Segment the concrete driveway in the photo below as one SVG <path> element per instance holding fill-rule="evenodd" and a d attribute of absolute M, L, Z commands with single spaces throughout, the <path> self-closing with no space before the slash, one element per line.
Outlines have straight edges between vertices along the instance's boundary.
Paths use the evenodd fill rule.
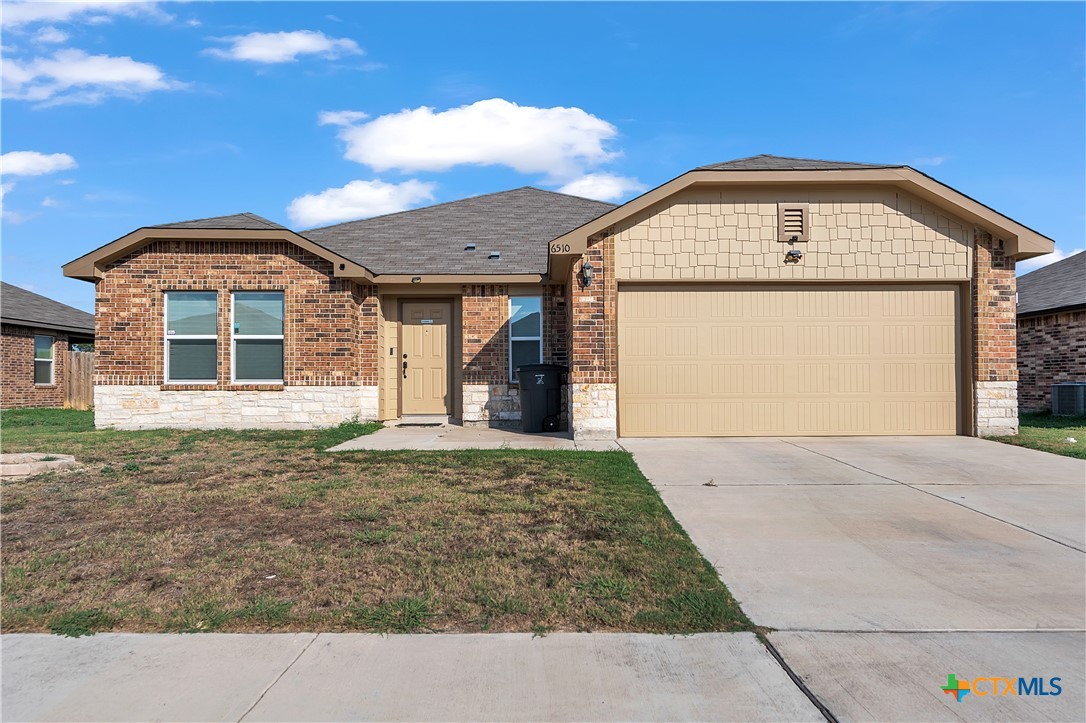
<path fill-rule="evenodd" d="M 1086 462 L 966 437 L 906 437 L 898 438 L 622 439 L 695 543 L 716 567 L 754 623 L 776 629 L 768 637 L 788 664 L 832 712 L 842 719 L 1005 719 L 1086 720 Z M 1065 686 L 1060 697 L 967 698 L 960 704 L 939 689 L 950 672 L 962 679 L 984 676 L 1060 676 Z"/>

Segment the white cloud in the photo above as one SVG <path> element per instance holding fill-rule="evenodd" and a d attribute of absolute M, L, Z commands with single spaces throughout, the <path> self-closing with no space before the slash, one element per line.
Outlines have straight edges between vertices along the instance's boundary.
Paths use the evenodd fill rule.
<path fill-rule="evenodd" d="M 578 108 L 521 106 L 503 99 L 495 98 L 439 112 L 426 106 L 381 116 L 362 124 L 343 127 L 338 136 L 347 143 L 346 157 L 379 171 L 394 169 L 406 172 L 421 171 L 444 171 L 458 165 L 504 165 L 522 173 L 544 173 L 557 180 L 565 180 L 615 158 L 619 154 L 605 148 L 605 143 L 618 135 L 615 126 Z"/>
<path fill-rule="evenodd" d="M 41 202 L 41 207 L 52 208 L 58 207 L 62 204 L 58 200 L 50 196 L 46 196 Z"/>
<path fill-rule="evenodd" d="M 143 16 L 162 21 L 172 19 L 170 15 L 159 8 L 158 3 L 135 0 L 68 0 L 64 2 L 4 2 L 2 21 L 3 27 L 11 28 L 38 22 L 70 22 L 83 21 L 93 24 L 109 22 L 113 16 Z"/>
<path fill-rule="evenodd" d="M 73 179 L 62 179 L 56 182 L 59 184 L 62 185 L 72 185 L 76 183 L 77 182 Z"/>
<path fill-rule="evenodd" d="M 557 190 L 562 193 L 604 201 L 617 201 L 633 193 L 638 193 L 646 190 L 646 186 L 640 183 L 636 178 L 619 176 L 607 173 L 590 173 L 565 184 Z"/>
<path fill-rule="evenodd" d="M 931 157 L 922 157 L 914 159 L 912 165 L 917 166 L 941 166 L 946 160 L 946 156 L 933 156 Z"/>
<path fill-rule="evenodd" d="M 45 154 L 34 151 L 11 151 L 0 156 L 0 175 L 9 176 L 35 176 L 76 168 L 77 164 L 72 156 L 64 153 Z"/>
<path fill-rule="evenodd" d="M 69 34 L 53 26 L 47 26 L 38 30 L 32 38 L 33 42 L 40 44 L 57 44 L 66 42 L 69 38 Z"/>
<path fill-rule="evenodd" d="M 216 39 L 231 44 L 227 49 L 211 48 L 204 51 L 208 55 L 223 59 L 272 64 L 297 61 L 299 55 L 316 55 L 328 59 L 333 59 L 347 55 L 362 55 L 363 51 L 354 40 L 346 38 L 332 38 L 319 31 L 300 30 L 291 32 L 263 33 L 256 32 L 241 36 L 233 36 Z"/>
<path fill-rule="evenodd" d="M 349 126 L 368 117 L 368 114 L 358 111 L 345 110 L 343 111 L 322 111 L 318 117 L 318 124 L 322 126 L 326 125 L 343 126 Z"/>
<path fill-rule="evenodd" d="M 14 182 L 0 183 L 0 218 L 10 223 L 17 224 L 21 223 L 33 217 L 31 216 L 8 210 L 4 201 L 5 197 L 12 191 L 15 186 Z"/>
<path fill-rule="evenodd" d="M 90 55 L 79 49 L 63 49 L 52 56 L 25 61 L 2 58 L 3 98 L 36 102 L 42 105 L 55 105 L 67 103 L 96 103 L 110 96 L 135 97 L 152 91 L 184 88 L 184 84 L 169 78 L 155 65 L 136 61 L 129 57 L 119 57 L 104 55 Z"/>
<path fill-rule="evenodd" d="M 305 195 L 294 199 L 286 209 L 292 222 L 301 226 L 315 226 L 387 214 L 408 209 L 424 201 L 433 200 L 436 184 L 410 179 L 398 184 L 387 183 L 379 180 L 355 180 L 339 188 L 330 188 L 318 194 Z"/>
<path fill-rule="evenodd" d="M 1064 251 L 1056 247 L 1052 253 L 1018 262 L 1016 265 L 1016 274 L 1021 275 L 1049 265 L 1069 257 L 1086 250 L 1082 248 L 1073 249 L 1069 251 Z"/>

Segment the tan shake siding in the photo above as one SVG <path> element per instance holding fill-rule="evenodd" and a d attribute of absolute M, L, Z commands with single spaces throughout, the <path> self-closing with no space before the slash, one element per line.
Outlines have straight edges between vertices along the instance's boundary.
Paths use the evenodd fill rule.
<path fill-rule="evenodd" d="M 854 189 L 828 188 L 824 190 L 768 188 L 725 190 L 690 189 L 652 207 L 615 229 L 618 276 L 620 280 L 892 280 L 964 280 L 970 277 L 970 252 L 973 228 L 945 212 L 900 191 L 888 188 Z M 778 203 L 808 203 L 810 241 L 794 244 L 805 256 L 799 263 L 786 265 L 781 262 L 790 244 L 779 242 Z"/>
<path fill-rule="evenodd" d="M 60 407 L 64 405 L 65 389 L 65 365 L 68 342 L 67 334 L 58 331 L 38 330 L 28 327 L 4 324 L 0 333 L 0 408 L 45 407 Z M 54 337 L 54 385 L 35 385 L 34 380 L 34 337 L 37 333 Z"/>
<path fill-rule="evenodd" d="M 1078 310 L 1021 318 L 1017 322 L 1018 403 L 1021 409 L 1027 412 L 1051 411 L 1051 385 L 1062 382 L 1086 382 L 1086 310 Z"/>
<path fill-rule="evenodd" d="M 284 292 L 285 311 L 284 338 L 284 383 L 288 386 L 342 386 L 375 385 L 377 373 L 375 288 L 332 277 L 332 264 L 286 242 L 156 241 L 111 264 L 96 286 L 96 385 L 163 385 L 164 324 L 163 305 L 166 291 L 218 291 L 219 340 L 217 389 L 255 386 L 230 384 L 230 311 L 232 291 L 275 290 Z"/>

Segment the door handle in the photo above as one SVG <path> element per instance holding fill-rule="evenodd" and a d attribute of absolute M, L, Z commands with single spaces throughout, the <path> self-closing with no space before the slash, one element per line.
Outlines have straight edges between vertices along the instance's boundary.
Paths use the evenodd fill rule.
<path fill-rule="evenodd" d="M 406 360 L 404 360 L 402 364 L 403 374 L 403 378 L 407 380 L 407 372 L 408 364 Z"/>

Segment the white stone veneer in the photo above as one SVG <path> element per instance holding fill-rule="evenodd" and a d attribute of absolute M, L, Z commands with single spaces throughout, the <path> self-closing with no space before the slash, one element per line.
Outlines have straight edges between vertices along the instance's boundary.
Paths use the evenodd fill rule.
<path fill-rule="evenodd" d="M 166 391 L 155 385 L 96 385 L 94 390 L 95 426 L 122 429 L 179 428 L 207 429 L 214 428 L 244 428 L 299 429 L 336 425 L 353 418 L 368 422 L 377 418 L 378 400 L 377 386 L 288 386 L 279 391 Z"/>
<path fill-rule="evenodd" d="M 1008 436 L 1017 434 L 1019 427 L 1017 388 L 1017 382 L 1001 381 L 997 382 L 975 382 L 975 414 L 976 434 L 981 437 Z"/>
<path fill-rule="evenodd" d="M 519 423 L 521 416 L 519 392 L 518 388 L 505 385 L 463 384 L 463 407 L 462 422 L 465 426 L 513 426 Z"/>
<path fill-rule="evenodd" d="M 594 384 L 568 384 L 568 407 L 570 411 L 572 433 L 575 440 L 602 440 L 615 439 L 617 435 L 617 389 L 614 383 L 598 383 Z"/>

